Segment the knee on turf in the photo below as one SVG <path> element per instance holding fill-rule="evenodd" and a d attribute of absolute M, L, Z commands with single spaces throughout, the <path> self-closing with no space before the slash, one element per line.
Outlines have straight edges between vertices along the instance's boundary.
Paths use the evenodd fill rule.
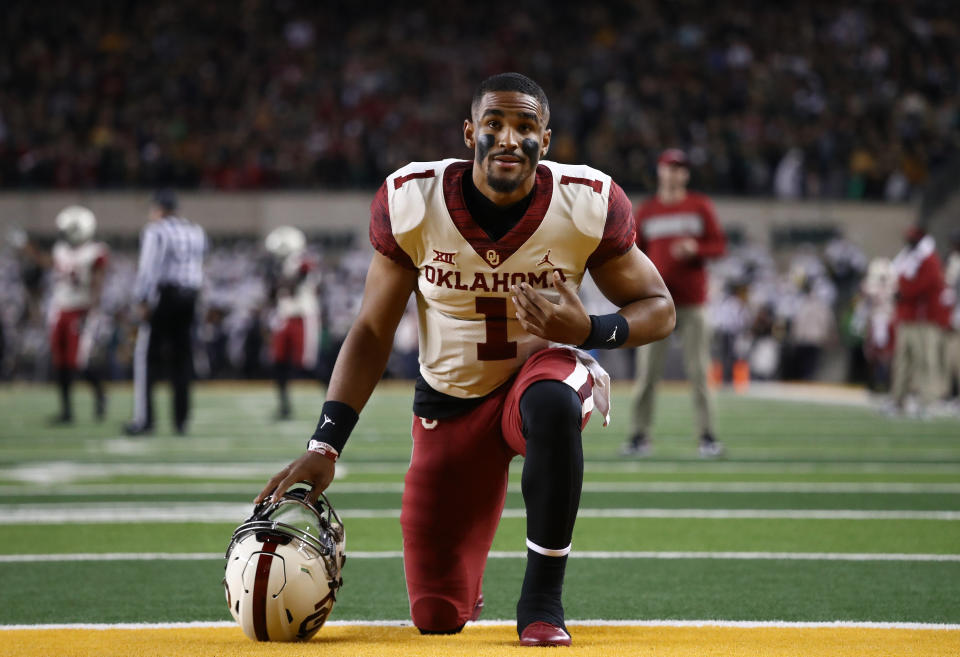
<path fill-rule="evenodd" d="M 536 382 L 529 386 L 521 397 L 520 408 L 524 435 L 528 440 L 535 435 L 554 436 L 559 432 L 566 432 L 573 426 L 578 433 L 582 419 L 582 404 L 576 391 L 566 384 L 555 380 L 545 380 Z"/>
<path fill-rule="evenodd" d="M 411 603 L 411 615 L 414 624 L 422 634 L 457 634 L 463 629 L 465 622 L 460 619 L 460 614 L 456 605 L 447 598 L 436 596 L 424 596 Z"/>

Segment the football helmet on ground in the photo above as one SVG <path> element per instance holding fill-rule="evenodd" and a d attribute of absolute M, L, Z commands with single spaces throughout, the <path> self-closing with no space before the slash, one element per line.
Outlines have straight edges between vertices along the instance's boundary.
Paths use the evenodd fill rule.
<path fill-rule="evenodd" d="M 279 258 L 285 258 L 290 255 L 304 250 L 306 246 L 306 239 L 304 233 L 300 230 L 294 227 L 288 226 L 281 226 L 271 231 L 267 236 L 265 240 L 265 247 L 268 252 Z"/>
<path fill-rule="evenodd" d="M 227 602 L 231 613 L 249 638 L 260 641 L 297 641 L 309 639 L 323 626 L 333 608 L 337 593 L 343 582 L 341 572 L 345 559 L 345 533 L 341 520 L 324 495 L 314 504 L 306 503 L 307 487 L 289 490 L 276 504 L 266 500 L 255 507 L 252 515 L 235 530 L 227 550 L 224 583 Z"/>
<path fill-rule="evenodd" d="M 96 220 L 93 212 L 83 206 L 68 206 L 59 212 L 56 218 L 57 228 L 68 242 L 75 246 L 82 244 L 92 238 L 96 229 Z"/>

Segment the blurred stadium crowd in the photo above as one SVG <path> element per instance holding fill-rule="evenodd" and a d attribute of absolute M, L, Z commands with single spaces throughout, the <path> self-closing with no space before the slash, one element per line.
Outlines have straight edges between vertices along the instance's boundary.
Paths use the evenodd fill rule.
<path fill-rule="evenodd" d="M 868 384 L 876 392 L 889 388 L 892 351 L 893 297 L 897 279 L 888 271 L 868 271 L 868 258 L 856 245 L 838 236 L 819 247 L 809 245 L 774 255 L 769 250 L 752 245 L 732 246 L 727 255 L 711 264 L 709 317 L 714 331 L 712 351 L 715 383 L 731 382 L 736 365 L 743 362 L 753 380 L 809 380 L 823 378 Z M 216 241 L 205 262 L 206 275 L 194 362 L 200 378 L 264 378 L 270 375 L 269 336 L 275 310 L 270 297 L 270 262 L 260 242 L 245 237 Z M 47 380 L 49 368 L 47 324 L 51 275 L 8 247 L 0 249 L 0 378 Z M 309 247 L 320 263 L 321 347 L 316 377 L 325 380 L 359 305 L 370 255 L 368 248 L 326 249 L 316 240 Z M 129 379 L 136 328 L 130 286 L 136 271 L 135 243 L 113 241 L 101 305 L 105 319 L 94 356 L 109 379 Z M 416 314 L 412 303 L 398 330 L 387 377 L 414 378 L 418 370 Z M 629 353 L 603 352 L 597 354 L 615 377 L 633 377 Z M 591 312 L 600 312 L 606 302 L 594 286 L 584 286 L 584 301 Z"/>
<path fill-rule="evenodd" d="M 910 197 L 956 151 L 960 142 L 960 38 L 953 0 L 770 3 L 763 0 L 722 3 L 687 0 L 587 3 L 523 0 L 502 14 L 483 4 L 456 6 L 437 0 L 415 3 L 278 0 L 125 2 L 49 0 L 41 3 L 16 0 L 5 3 L 0 28 L 0 188 L 107 188 L 166 185 L 188 188 L 372 187 L 405 162 L 466 154 L 459 128 L 475 83 L 495 71 L 522 70 L 542 83 L 552 100 L 553 160 L 586 162 L 612 173 L 626 189 L 652 190 L 656 156 L 664 147 L 682 147 L 690 153 L 694 185 L 706 193 L 897 200 Z"/>

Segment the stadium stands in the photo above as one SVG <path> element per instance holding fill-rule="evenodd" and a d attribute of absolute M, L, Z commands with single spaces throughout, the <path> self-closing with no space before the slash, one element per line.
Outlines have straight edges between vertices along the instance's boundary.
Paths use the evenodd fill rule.
<path fill-rule="evenodd" d="M 538 79 L 552 97 L 554 134 L 553 159 L 587 162 L 613 173 L 627 189 L 651 189 L 654 157 L 665 146 L 683 146 L 692 154 L 696 186 L 710 193 L 842 198 L 907 198 L 958 149 L 960 109 L 957 98 L 960 40 L 951 1 L 771 3 L 754 0 L 729 5 L 700 1 L 565 3 L 531 0 L 492 20 L 483 5 L 464 6 L 453 12 L 440 0 L 417 3 L 253 2 L 76 3 L 63 0 L 40 2 L 5 2 L 0 45 L 0 188 L 119 188 L 160 184 L 219 189 L 374 186 L 390 171 L 412 159 L 428 160 L 465 151 L 458 128 L 475 82 L 494 71 L 520 69 Z"/>

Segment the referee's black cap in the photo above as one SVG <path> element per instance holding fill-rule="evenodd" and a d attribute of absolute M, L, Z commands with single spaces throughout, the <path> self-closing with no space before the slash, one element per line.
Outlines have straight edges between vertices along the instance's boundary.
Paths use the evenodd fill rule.
<path fill-rule="evenodd" d="M 151 200 L 152 204 L 167 212 L 172 212 L 176 210 L 178 206 L 178 203 L 176 193 L 171 189 L 167 188 L 163 188 L 155 191 L 152 196 Z"/>

